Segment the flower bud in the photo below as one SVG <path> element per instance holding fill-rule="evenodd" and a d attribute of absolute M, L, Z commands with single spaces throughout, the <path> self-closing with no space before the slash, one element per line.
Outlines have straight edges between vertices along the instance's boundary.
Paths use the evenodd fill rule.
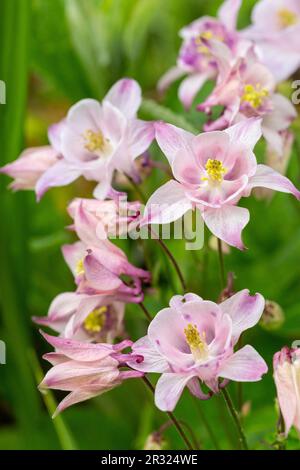
<path fill-rule="evenodd" d="M 154 432 L 148 436 L 145 443 L 143 451 L 144 450 L 162 450 L 166 447 L 166 443 L 167 444 L 165 439 L 160 432 Z"/>
<path fill-rule="evenodd" d="M 280 305 L 274 301 L 266 300 L 265 308 L 262 316 L 260 322 L 260 326 L 264 329 L 270 331 L 278 330 L 281 327 L 285 320 L 285 316 L 283 311 Z"/>

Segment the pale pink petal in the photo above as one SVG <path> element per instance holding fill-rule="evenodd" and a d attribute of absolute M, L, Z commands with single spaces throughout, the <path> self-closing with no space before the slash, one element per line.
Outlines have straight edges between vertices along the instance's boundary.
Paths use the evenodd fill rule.
<path fill-rule="evenodd" d="M 214 340 L 210 343 L 209 348 L 210 353 L 214 356 L 223 355 L 228 349 L 231 345 L 232 333 L 232 321 L 229 315 L 226 314 L 222 316 L 221 315 L 220 320 L 217 321 L 215 331 L 215 335 Z"/>
<path fill-rule="evenodd" d="M 65 118 L 61 120 L 61 121 L 51 125 L 48 129 L 48 138 L 51 145 L 58 153 L 61 153 L 62 137 L 62 133 L 64 129 L 66 122 Z"/>
<path fill-rule="evenodd" d="M 109 101 L 113 106 L 117 108 L 128 118 L 134 118 L 140 106 L 141 102 L 141 89 L 139 85 L 134 79 L 124 78 L 115 83 L 104 98 L 104 101 Z"/>
<path fill-rule="evenodd" d="M 262 121 L 260 118 L 249 118 L 251 119 L 244 120 L 228 128 L 225 132 L 229 135 L 232 142 L 238 142 L 244 144 L 248 148 L 252 150 L 262 135 L 262 131 L 261 127 Z"/>
<path fill-rule="evenodd" d="M 231 297 L 220 304 L 220 307 L 224 314 L 228 314 L 232 318 L 233 328 L 232 333 L 234 344 L 237 342 L 242 332 L 256 325 L 260 319 L 264 309 L 265 304 L 265 300 L 260 294 L 250 295 L 248 289 L 244 289 Z"/>
<path fill-rule="evenodd" d="M 173 308 L 180 308 L 186 303 L 188 303 L 194 301 L 202 301 L 203 299 L 199 296 L 196 294 L 192 293 L 188 293 L 184 295 L 176 295 L 172 297 L 169 303 L 170 307 Z"/>
<path fill-rule="evenodd" d="M 192 206 L 191 202 L 187 199 L 182 185 L 175 181 L 171 180 L 159 188 L 150 198 L 147 203 L 142 221 L 141 222 L 141 226 L 148 224 L 164 224 L 173 222 L 183 216 Z"/>
<path fill-rule="evenodd" d="M 146 151 L 154 139 L 155 135 L 154 123 L 140 120 L 132 120 L 128 125 L 127 134 L 127 138 L 130 154 L 132 160 L 141 155 Z"/>
<path fill-rule="evenodd" d="M 82 260 L 86 255 L 87 254 L 86 247 L 81 241 L 79 241 L 69 245 L 63 245 L 61 249 L 65 260 L 68 265 L 74 276 L 76 276 L 76 270 L 78 262 Z"/>
<path fill-rule="evenodd" d="M 193 134 L 175 126 L 162 122 L 156 122 L 155 125 L 155 134 L 157 142 L 162 151 L 167 158 L 171 165 L 174 159 L 174 158 L 178 151 L 185 149 L 190 150 L 191 142 L 194 136 Z"/>
<path fill-rule="evenodd" d="M 224 241 L 228 244 L 236 247 L 242 250 L 245 248 L 241 238 L 241 234 L 244 227 L 248 224 L 250 217 L 249 212 L 247 209 L 231 205 L 227 205 L 218 209 L 204 208 L 202 211 L 202 215 L 205 222 L 210 231 L 217 237 Z"/>
<path fill-rule="evenodd" d="M 151 373 L 152 372 L 160 373 L 169 372 L 170 370 L 169 364 L 166 360 L 153 345 L 150 341 L 148 336 L 145 336 L 134 343 L 132 347 L 133 354 L 139 355 L 143 356 L 143 362 L 129 361 L 128 364 L 129 366 L 139 371 Z"/>
<path fill-rule="evenodd" d="M 247 187 L 247 194 L 249 194 L 253 188 L 258 187 L 262 187 L 286 193 L 292 194 L 300 201 L 300 193 L 290 180 L 286 177 L 277 172 L 271 168 L 265 165 L 259 164 L 255 175 L 249 179 L 249 183 Z"/>
<path fill-rule="evenodd" d="M 255 349 L 251 345 L 246 345 L 223 362 L 218 372 L 218 376 L 224 378 L 231 380 L 242 382 L 255 382 L 261 380 L 262 376 L 268 371 L 267 365 L 263 359 Z"/>
<path fill-rule="evenodd" d="M 275 367 L 274 374 L 274 379 L 276 386 L 278 399 L 281 411 L 284 419 L 285 425 L 285 432 L 286 436 L 287 436 L 295 420 L 297 409 L 297 399 L 296 390 L 294 384 L 293 374 L 292 367 L 290 363 L 286 361 L 284 364 Z"/>
<path fill-rule="evenodd" d="M 66 355 L 67 357 L 76 361 L 85 362 L 101 360 L 108 357 L 113 351 L 113 346 L 109 344 L 95 344 L 80 342 L 75 340 L 67 339 L 59 337 L 51 336 L 45 333 L 41 332 L 42 336 L 46 339 L 46 341 L 56 349 L 56 352 Z"/>
<path fill-rule="evenodd" d="M 242 0 L 227 0 L 225 1 L 224 1 L 218 12 L 218 17 L 223 24 L 225 25 L 228 30 L 233 30 L 233 32 L 236 28 L 237 18 L 241 5 Z"/>
<path fill-rule="evenodd" d="M 180 85 L 178 90 L 179 98 L 183 104 L 185 109 L 189 109 L 193 103 L 194 99 L 204 84 L 212 75 L 208 73 L 200 73 L 191 75 L 184 79 Z"/>
<path fill-rule="evenodd" d="M 191 375 L 168 373 L 164 373 L 159 379 L 156 385 L 155 392 L 155 403 L 158 408 L 162 411 L 173 411 L 185 387 L 192 377 Z"/>
<path fill-rule="evenodd" d="M 52 166 L 41 176 L 37 182 L 35 189 L 38 200 L 42 199 L 41 198 L 48 189 L 52 187 L 64 186 L 69 184 L 74 181 L 80 176 L 81 172 L 79 169 L 63 160 L 56 163 Z"/>
<path fill-rule="evenodd" d="M 84 260 L 84 268 L 86 281 L 88 286 L 102 293 L 110 293 L 122 286 L 122 282 L 120 278 L 115 274 L 109 270 L 104 267 L 93 255 L 87 255 Z"/>
<path fill-rule="evenodd" d="M 182 69 L 176 66 L 174 66 L 169 69 L 161 78 L 158 83 L 157 87 L 160 92 L 164 92 L 172 83 L 183 76 L 186 72 Z"/>
<path fill-rule="evenodd" d="M 199 378 L 195 377 L 194 377 L 188 382 L 187 386 L 190 392 L 199 399 L 204 400 L 210 399 L 211 398 L 211 394 L 209 393 L 204 393 L 200 385 Z"/>

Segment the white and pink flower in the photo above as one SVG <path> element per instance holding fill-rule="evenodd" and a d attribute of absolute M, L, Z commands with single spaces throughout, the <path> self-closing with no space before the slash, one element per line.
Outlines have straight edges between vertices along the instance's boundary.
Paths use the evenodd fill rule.
<path fill-rule="evenodd" d="M 127 363 L 134 369 L 147 373 L 158 373 L 162 374 L 157 383 L 155 391 L 155 402 L 157 407 L 164 411 L 173 411 L 186 385 L 192 394 L 201 399 L 208 399 L 230 380 L 245 382 L 258 382 L 267 371 L 266 363 L 253 347 L 248 344 L 234 353 L 234 348 L 237 343 L 242 332 L 256 325 L 262 315 L 265 303 L 261 295 L 250 296 L 248 290 L 243 290 L 218 305 L 212 302 L 204 300 L 196 294 L 176 295 L 170 300 L 170 307 L 160 311 L 152 321 L 148 329 L 147 335 L 133 344 L 132 349 L 135 354 L 143 356 L 144 360 L 138 363 L 134 361 Z M 202 388 L 201 384 L 205 384 L 210 390 L 206 393 Z M 218 379 L 225 379 L 222 384 Z"/>
<path fill-rule="evenodd" d="M 55 352 L 45 354 L 44 357 L 53 366 L 47 373 L 45 377 L 39 386 L 41 390 L 50 388 L 70 392 L 59 404 L 55 413 L 54 417 L 60 412 L 72 405 L 100 395 L 118 386 L 125 380 L 131 378 L 138 378 L 144 375 L 143 373 L 131 370 L 123 370 L 129 360 L 135 362 L 139 362 L 142 358 L 131 353 L 123 354 L 122 350 L 131 346 L 132 342 L 128 340 L 112 345 L 105 343 L 94 344 L 81 342 L 73 340 L 55 337 L 43 334 L 44 338 L 55 348 Z"/>
<path fill-rule="evenodd" d="M 300 30 L 300 5 L 298 0 L 260 0 L 255 6 L 252 13 L 252 25 L 241 32 L 242 36 L 255 42 L 259 49 L 264 63 L 272 72 L 277 82 L 287 79 L 300 67 L 300 44 L 299 40 Z"/>
<path fill-rule="evenodd" d="M 156 139 L 161 149 L 166 156 L 170 164 L 174 178 L 159 188 L 150 198 L 147 203 L 141 225 L 170 223 L 180 218 L 190 209 L 199 209 L 206 224 L 212 233 L 225 242 L 240 249 L 244 248 L 241 236 L 242 231 L 249 221 L 249 210 L 236 206 L 240 199 L 249 196 L 254 187 L 263 187 L 291 194 L 300 200 L 300 193 L 295 187 L 290 180 L 265 165 L 257 164 L 256 158 L 253 151 L 255 145 L 261 136 L 261 120 L 257 118 L 250 118 L 222 131 L 207 132 L 196 136 L 172 125 L 161 122 L 156 124 Z"/>
<path fill-rule="evenodd" d="M 239 36 L 236 30 L 236 21 L 238 12 L 241 4 L 241 0 L 226 0 L 218 12 L 218 18 L 206 16 L 196 20 L 189 25 L 183 28 L 180 32 L 183 42 L 177 62 L 177 66 L 171 68 L 160 80 L 158 86 L 159 90 L 163 91 L 174 81 L 185 75 L 189 75 L 182 82 L 179 88 L 179 97 L 186 108 L 190 107 L 197 93 L 208 79 L 215 79 L 218 74 L 218 65 L 204 41 L 212 39 L 227 45 L 234 54 L 245 47 L 247 41 Z"/>
<path fill-rule="evenodd" d="M 198 106 L 198 109 L 210 115 L 213 107 L 219 104 L 225 108 L 220 118 L 205 125 L 204 131 L 224 129 L 244 119 L 252 117 L 262 117 L 262 132 L 270 149 L 277 153 L 280 158 L 284 154 L 285 133 L 292 122 L 298 115 L 290 100 L 275 91 L 276 84 L 273 75 L 266 66 L 262 64 L 254 48 L 249 48 L 243 56 L 236 58 L 224 44 L 208 41 L 207 45 L 219 66 L 220 71 L 216 87 L 208 98 Z"/>
<path fill-rule="evenodd" d="M 124 323 L 125 303 L 117 300 L 112 296 L 101 295 L 91 295 L 81 294 L 74 292 L 67 292 L 58 295 L 52 302 L 46 317 L 34 317 L 33 319 L 37 324 L 51 328 L 55 332 L 59 333 L 61 337 L 89 342 L 104 342 L 111 343 L 117 338 L 121 338 L 125 333 Z"/>
<path fill-rule="evenodd" d="M 300 434 L 300 349 L 284 347 L 283 349 L 275 354 L 273 359 L 274 377 L 280 409 L 285 423 L 285 435 L 287 436 L 293 425 Z"/>
<path fill-rule="evenodd" d="M 114 173 L 117 170 L 137 179 L 138 174 L 134 164 L 135 159 L 146 151 L 154 138 L 153 123 L 137 119 L 137 112 L 141 103 L 141 90 L 137 82 L 131 79 L 121 79 L 111 88 L 101 103 L 93 99 L 85 99 L 72 106 L 64 120 L 51 127 L 51 142 L 55 157 L 44 171 L 39 170 L 41 166 L 38 162 L 39 154 L 35 152 L 31 173 L 22 174 L 22 186 L 35 183 L 35 189 L 39 200 L 50 187 L 67 185 L 83 175 L 87 180 L 99 182 L 94 191 L 95 198 L 103 199 L 114 192 L 111 186 Z M 12 176 L 21 165 L 18 161 L 3 169 Z M 35 177 L 33 182 L 32 171 Z"/>

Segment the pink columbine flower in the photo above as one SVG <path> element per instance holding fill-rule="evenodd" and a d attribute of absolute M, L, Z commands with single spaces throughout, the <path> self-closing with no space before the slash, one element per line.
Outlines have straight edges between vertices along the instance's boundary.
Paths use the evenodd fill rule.
<path fill-rule="evenodd" d="M 162 374 L 157 383 L 155 393 L 155 402 L 157 407 L 164 411 L 173 411 L 186 385 L 192 394 L 201 399 L 210 399 L 211 393 L 204 393 L 201 387 L 202 382 L 214 393 L 218 393 L 219 389 L 229 380 L 245 382 L 258 382 L 267 371 L 266 363 L 253 347 L 248 344 L 234 353 L 234 348 L 242 332 L 256 324 L 259 320 L 263 312 L 265 302 L 261 295 L 250 296 L 248 290 L 242 290 L 219 305 L 203 299 L 195 294 L 177 295 L 171 299 L 169 308 L 162 309 L 152 321 L 148 329 L 148 334 L 136 342 L 132 347 L 133 352 L 144 357 L 143 363 L 129 363 L 133 368 L 146 373 L 158 373 Z M 219 382 L 220 378 L 225 379 L 225 383 Z"/>
<path fill-rule="evenodd" d="M 300 350 L 296 348 L 292 349 L 285 347 L 274 355 L 273 361 L 274 373 L 274 377 L 280 409 L 285 423 L 285 434 L 287 436 L 292 426 L 294 426 L 300 434 Z"/>
<path fill-rule="evenodd" d="M 300 44 L 299 40 L 300 32 L 300 5 L 298 0 L 261 0 L 255 5 L 252 15 L 252 25 L 240 33 L 246 38 L 254 41 L 258 46 L 262 54 L 262 58 L 264 62 L 272 72 L 275 77 L 277 82 L 287 79 L 300 67 Z"/>
<path fill-rule="evenodd" d="M 297 116 L 297 112 L 291 102 L 284 96 L 275 92 L 275 81 L 273 75 L 266 66 L 262 64 L 253 46 L 244 51 L 243 57 L 235 57 L 226 45 L 208 41 L 207 45 L 219 66 L 220 71 L 216 87 L 206 101 L 198 106 L 198 109 L 210 114 L 213 106 L 220 105 L 225 107 L 223 114 L 216 121 L 207 123 L 204 127 L 205 130 L 220 130 L 249 117 L 262 117 L 262 131 L 270 149 L 274 151 L 281 157 L 284 152 L 284 134 L 292 122 Z"/>
<path fill-rule="evenodd" d="M 235 53 L 240 49 L 244 47 L 245 40 L 241 39 L 236 31 L 236 21 L 238 12 L 241 4 L 241 0 L 226 0 L 218 12 L 218 18 L 205 16 L 193 22 L 189 25 L 183 28 L 180 32 L 183 42 L 177 62 L 177 66 L 171 68 L 160 80 L 158 86 L 159 90 L 163 91 L 174 81 L 185 75 L 189 75 L 182 82 L 179 89 L 179 97 L 186 108 L 190 107 L 196 95 L 203 85 L 209 79 L 216 78 L 218 71 L 218 65 L 205 44 L 205 40 L 210 39 L 216 40 L 225 44 Z"/>
<path fill-rule="evenodd" d="M 125 331 L 124 326 L 124 319 L 125 303 L 117 300 L 114 297 L 102 295 L 92 295 L 80 294 L 72 292 L 67 292 L 58 295 L 52 302 L 46 317 L 34 317 L 33 320 L 38 324 L 49 327 L 54 331 L 60 334 L 61 337 L 89 342 L 105 342 L 112 343 L 115 339 L 123 336 Z"/>
<path fill-rule="evenodd" d="M 138 356 L 130 354 L 123 354 L 122 350 L 131 346 L 133 342 L 126 340 L 116 345 L 102 344 L 93 344 L 55 337 L 43 334 L 46 340 L 55 348 L 55 352 L 45 354 L 44 358 L 51 363 L 53 367 L 49 370 L 39 387 L 41 390 L 50 388 L 51 389 L 61 390 L 70 392 L 59 404 L 53 417 L 70 406 L 102 394 L 114 388 L 119 385 L 125 380 L 131 378 L 137 378 L 143 376 L 143 373 L 131 370 L 120 370 L 126 365 L 129 360 L 133 362 L 138 362 L 143 359 Z"/>
<path fill-rule="evenodd" d="M 146 271 L 136 267 L 129 262 L 124 252 L 107 240 L 100 243 L 96 246 L 88 245 L 80 241 L 70 245 L 64 245 L 62 249 L 64 257 L 74 276 L 77 287 L 77 292 L 82 294 L 95 295 L 103 294 L 117 296 L 118 300 L 137 303 L 142 301 L 143 297 L 142 286 L 142 281 L 149 282 L 150 278 L 150 274 Z M 120 276 L 129 276 L 130 284 L 124 282 Z"/>
<path fill-rule="evenodd" d="M 74 228 L 80 224 L 81 212 L 87 213 L 91 221 L 94 221 L 95 226 L 95 230 L 99 238 L 104 239 L 111 236 L 113 237 L 125 235 L 137 225 L 141 211 L 141 204 L 139 201 L 129 202 L 124 198 L 102 201 L 94 199 L 86 199 L 76 198 L 68 205 L 68 212 L 74 221 Z"/>
<path fill-rule="evenodd" d="M 256 118 L 250 118 L 222 131 L 207 132 L 196 136 L 177 127 L 162 122 L 156 124 L 156 139 L 161 149 L 168 159 L 171 166 L 174 178 L 158 189 L 150 198 L 147 203 L 141 225 L 170 223 L 180 218 L 190 209 L 199 209 L 206 224 L 212 233 L 225 242 L 240 249 L 245 248 L 241 239 L 241 233 L 249 220 L 249 211 L 236 205 L 243 196 L 249 196 L 254 187 L 263 187 L 291 194 L 300 200 L 300 193 L 288 179 L 265 165 L 257 164 L 253 149 L 261 135 L 261 120 Z"/>
<path fill-rule="evenodd" d="M 93 99 L 85 99 L 72 106 L 64 120 L 51 127 L 51 145 L 58 154 L 58 161 L 44 169 L 42 175 L 35 159 L 33 169 L 37 166 L 39 173 L 35 188 L 39 200 L 50 187 L 67 185 L 82 175 L 88 180 L 99 182 L 94 191 L 95 198 L 103 199 L 110 194 L 114 194 L 111 184 L 115 170 L 125 173 L 136 179 L 138 175 L 134 166 L 134 160 L 148 149 L 154 137 L 153 123 L 137 119 L 137 112 L 141 102 L 141 89 L 136 81 L 129 79 L 122 79 L 111 88 L 101 103 Z M 13 176 L 12 169 L 6 167 L 5 171 Z"/>

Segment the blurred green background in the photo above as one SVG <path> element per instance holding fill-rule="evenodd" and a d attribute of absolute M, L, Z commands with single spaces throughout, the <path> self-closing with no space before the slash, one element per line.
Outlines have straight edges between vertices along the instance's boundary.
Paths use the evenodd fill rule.
<path fill-rule="evenodd" d="M 23 148 L 47 143 L 47 126 L 62 118 L 70 105 L 81 98 L 92 97 L 101 99 L 115 81 L 125 75 L 139 80 L 147 99 L 157 99 L 156 84 L 160 76 L 175 62 L 180 43 L 178 29 L 203 14 L 215 14 L 221 2 L 216 0 L 55 0 L 0 0 L 0 79 L 5 81 L 7 89 L 7 105 L 0 105 L 0 166 L 15 159 Z M 50 190 L 38 205 L 33 193 L 12 193 L 6 189 L 9 178 L 0 176 L 0 231 L 0 337 L 7 346 L 7 365 L 0 365 L 0 449 L 142 449 L 147 436 L 166 421 L 166 416 L 154 408 L 152 399 L 142 382 L 132 381 L 105 395 L 67 410 L 61 417 L 53 421 L 36 386 L 41 374 L 40 367 L 46 370 L 48 366 L 40 357 L 48 349 L 31 320 L 32 315 L 45 315 L 50 302 L 59 292 L 74 290 L 72 277 L 62 259 L 60 246 L 73 238 L 64 228 L 70 221 L 66 214 L 66 204 L 75 196 L 91 197 L 92 187 L 81 179 L 70 187 Z M 254 345 L 270 365 L 274 352 L 300 338 L 300 291 L 299 286 L 300 264 L 300 206 L 289 196 L 277 193 L 271 201 L 244 200 L 242 204 L 251 210 L 251 220 L 243 236 L 249 249 L 245 254 L 232 249 L 226 257 L 226 269 L 236 273 L 235 289 L 247 288 L 279 303 L 285 311 L 286 320 L 279 332 L 267 332 L 257 325 L 245 338 Z M 197 402 L 186 392 L 176 410 L 176 415 L 192 427 L 203 448 L 237 448 L 236 434 L 221 398 L 217 397 L 207 402 Z M 276 426 L 275 392 L 271 370 L 262 382 L 243 386 L 243 399 L 246 404 L 244 422 L 251 447 L 268 449 L 274 439 Z M 184 250 L 184 241 L 176 240 L 168 243 L 183 271 L 191 290 L 216 301 L 220 290 L 217 253 L 206 248 L 196 253 Z M 153 286 L 146 294 L 145 303 L 153 315 L 166 304 L 172 295 L 180 292 L 176 277 L 168 262 L 153 241 L 147 241 L 147 250 L 154 278 Z M 174 84 L 157 107 L 146 102 L 139 116 L 148 119 L 165 119 L 200 129 L 203 118 L 194 110 L 186 114 L 177 98 L 177 88 Z M 135 340 L 146 333 L 146 324 L 137 305 L 129 305 L 126 314 L 127 329 Z M 139 243 L 123 241 L 122 245 L 132 262 L 143 267 L 143 252 Z M 143 189 L 148 197 L 166 177 L 156 169 L 145 181 Z M 289 175 L 294 182 L 300 184 L 299 162 L 295 150 L 289 168 Z M 248 0 L 243 6 L 239 20 L 240 26 L 247 25 L 254 0 Z M 169 448 L 181 448 L 182 444 L 173 428 L 166 433 Z M 45 396 L 50 410 L 62 396 Z M 154 158 L 164 159 L 154 144 L 152 154 Z M 298 441 L 291 436 L 288 448 L 299 447 Z M 138 196 L 121 182 L 133 199 Z M 237 395 L 236 385 L 230 385 L 233 397 Z M 264 148 L 259 144 L 258 155 L 262 159 Z M 214 442 L 207 428 L 207 423 L 215 437 Z"/>

